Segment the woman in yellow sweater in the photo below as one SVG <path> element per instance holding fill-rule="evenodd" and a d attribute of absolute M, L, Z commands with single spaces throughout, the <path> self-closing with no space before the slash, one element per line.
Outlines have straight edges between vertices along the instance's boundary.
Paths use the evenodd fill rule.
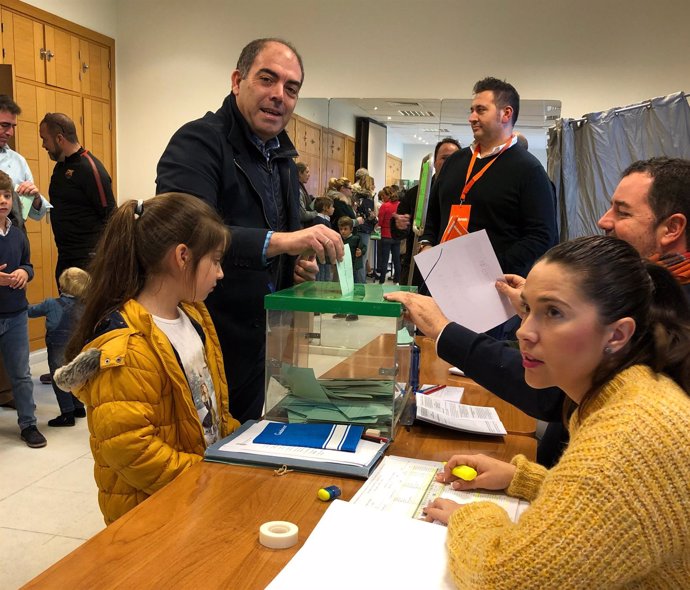
<path fill-rule="evenodd" d="M 518 335 L 527 384 L 537 388 L 559 386 L 577 406 L 569 421 L 571 440 L 559 463 L 550 471 L 518 455 L 509 464 L 483 455 L 459 455 L 452 458 L 439 478 L 459 489 L 495 489 L 531 501 L 531 506 L 514 524 L 500 507 L 486 502 L 462 506 L 448 500 L 437 500 L 427 508 L 427 517 L 448 523 L 449 566 L 458 588 L 498 589 L 573 588 L 686 588 L 690 586 L 690 398 L 687 393 L 690 380 L 690 325 L 687 304 L 678 284 L 664 269 L 641 260 L 633 248 L 616 238 L 599 236 L 563 243 L 550 250 L 531 270 L 523 292 L 524 316 Z M 456 481 L 449 471 L 461 463 L 475 468 L 479 475 L 471 482 Z"/>

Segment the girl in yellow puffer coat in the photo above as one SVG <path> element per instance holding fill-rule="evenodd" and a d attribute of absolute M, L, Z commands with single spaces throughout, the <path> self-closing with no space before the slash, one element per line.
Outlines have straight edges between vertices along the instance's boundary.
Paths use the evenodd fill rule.
<path fill-rule="evenodd" d="M 220 347 L 210 316 L 202 302 L 222 277 L 221 260 L 230 243 L 230 233 L 215 211 L 198 198 L 171 192 L 145 201 L 127 201 L 113 215 L 96 250 L 83 317 L 65 353 L 70 363 L 56 372 L 55 378 L 60 387 L 71 391 L 86 404 L 100 508 L 108 525 L 177 477 L 190 466 L 202 459 L 206 447 L 234 430 L 239 424 L 228 412 L 228 390 Z"/>

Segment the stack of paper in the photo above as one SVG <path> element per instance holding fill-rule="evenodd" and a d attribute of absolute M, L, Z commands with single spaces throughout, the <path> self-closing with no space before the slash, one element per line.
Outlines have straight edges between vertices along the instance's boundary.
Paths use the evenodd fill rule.
<path fill-rule="evenodd" d="M 447 568 L 447 551 L 445 547 L 446 529 L 432 524 L 379 511 L 355 504 L 334 500 L 300 550 L 269 585 L 268 590 L 322 589 L 339 590 L 358 588 L 388 588 L 403 589 L 414 588 L 450 590 L 455 588 Z"/>
<path fill-rule="evenodd" d="M 416 398 L 416 417 L 421 420 L 458 430 L 477 434 L 496 435 L 506 435 L 507 433 L 495 409 L 490 407 L 466 405 L 417 393 Z"/>
<path fill-rule="evenodd" d="M 387 416 L 390 421 L 394 382 L 390 380 L 361 380 L 347 379 L 317 380 L 312 368 L 283 365 L 281 372 L 281 383 L 269 383 L 269 389 L 282 387 L 286 395 L 279 404 L 280 408 L 284 409 L 290 422 L 314 422 L 375 424 Z"/>

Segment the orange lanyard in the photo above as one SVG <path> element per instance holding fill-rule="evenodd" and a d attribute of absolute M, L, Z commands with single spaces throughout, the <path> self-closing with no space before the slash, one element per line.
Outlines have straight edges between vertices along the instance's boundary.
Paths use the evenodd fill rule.
<path fill-rule="evenodd" d="M 470 179 L 470 175 L 473 169 L 476 160 L 480 150 L 479 143 L 475 148 L 467 171 L 465 184 L 460 197 L 460 204 L 464 203 L 467 194 L 474 184 L 498 158 L 505 150 L 509 148 L 514 137 L 511 135 L 497 155 L 493 158 L 476 174 Z"/>

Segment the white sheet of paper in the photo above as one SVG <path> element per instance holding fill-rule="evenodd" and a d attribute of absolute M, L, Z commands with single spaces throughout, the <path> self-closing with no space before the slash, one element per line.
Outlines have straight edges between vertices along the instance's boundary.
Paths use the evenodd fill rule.
<path fill-rule="evenodd" d="M 503 279 L 503 274 L 485 230 L 480 230 L 438 245 L 415 256 L 415 261 L 434 299 L 446 316 L 453 321 L 477 332 L 484 332 L 504 322 L 516 314 L 507 298 L 500 295 L 495 287 L 496 280 Z"/>
<path fill-rule="evenodd" d="M 456 386 L 446 386 L 444 388 L 426 395 L 433 398 L 456 403 L 460 403 L 464 392 L 464 388 Z M 423 390 L 436 386 L 428 384 L 423 384 L 418 388 L 417 392 L 422 392 Z"/>
<path fill-rule="evenodd" d="M 345 245 L 344 250 L 344 254 L 342 262 L 337 262 L 337 268 L 339 281 L 342 295 L 345 296 L 351 296 L 354 292 L 354 279 L 352 259 L 350 246 Z"/>
<path fill-rule="evenodd" d="M 450 590 L 455 588 L 447 568 L 446 528 L 429 523 L 338 500 L 334 500 L 302 547 L 269 585 L 266 590 L 351 590 L 355 588 L 420 588 L 431 590 Z"/>
<path fill-rule="evenodd" d="M 434 398 L 430 395 L 416 393 L 417 418 L 421 420 L 460 430 L 479 434 L 496 435 L 506 435 L 507 433 L 495 409 L 490 407 L 465 405 Z"/>

